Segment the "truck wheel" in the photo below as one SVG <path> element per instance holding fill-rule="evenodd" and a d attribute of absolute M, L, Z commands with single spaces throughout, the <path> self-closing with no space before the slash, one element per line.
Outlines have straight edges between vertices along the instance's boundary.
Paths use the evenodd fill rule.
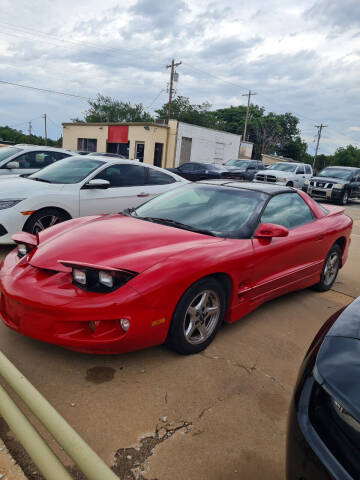
<path fill-rule="evenodd" d="M 344 206 L 347 205 L 349 198 L 349 192 L 347 191 L 345 191 L 342 196 L 339 202 L 339 204 Z"/>
<path fill-rule="evenodd" d="M 286 186 L 291 187 L 293 187 L 294 186 L 292 181 L 288 181 L 290 182 L 287 182 Z"/>

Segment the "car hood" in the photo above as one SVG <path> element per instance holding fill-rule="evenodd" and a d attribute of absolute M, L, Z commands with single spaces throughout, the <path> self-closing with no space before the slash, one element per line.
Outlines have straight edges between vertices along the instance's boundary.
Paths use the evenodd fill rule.
<path fill-rule="evenodd" d="M 195 248 L 202 248 L 214 243 L 224 241 L 224 239 L 180 229 L 117 214 L 94 217 L 85 217 L 67 222 L 57 226 L 53 227 L 54 235 L 50 228 L 39 234 L 39 246 L 30 259 L 30 264 L 36 267 L 50 270 L 63 271 L 69 271 L 58 261 L 75 262 L 131 270 L 139 273 L 147 269 L 171 255 Z"/>
<path fill-rule="evenodd" d="M 231 166 L 224 166 L 226 170 L 230 171 L 234 171 L 245 172 L 246 170 L 247 169 L 243 167 Z"/>
<path fill-rule="evenodd" d="M 279 170 L 261 170 L 256 173 L 256 175 L 260 174 L 261 175 L 271 175 L 285 177 L 289 176 L 294 175 L 294 172 L 287 172 Z"/>
<path fill-rule="evenodd" d="M 9 199 L 15 198 L 17 199 L 23 196 L 27 197 L 35 193 L 53 191 L 55 189 L 59 190 L 60 184 L 50 184 L 42 182 L 30 180 L 25 178 L 19 177 L 6 178 L 0 180 L 0 199 L 4 198 Z"/>
<path fill-rule="evenodd" d="M 360 297 L 349 305 L 340 315 L 328 332 L 320 348 L 316 361 L 315 369 L 314 373 L 317 380 L 348 411 L 356 418 L 360 420 L 360 390 L 358 387 L 358 380 L 360 376 Z"/>
<path fill-rule="evenodd" d="M 344 180 L 334 177 L 322 177 L 316 176 L 318 177 L 313 177 L 312 176 L 311 181 L 314 181 L 322 183 L 331 183 L 335 184 L 338 183 L 343 184 L 347 184 L 351 182 L 348 180 Z"/>

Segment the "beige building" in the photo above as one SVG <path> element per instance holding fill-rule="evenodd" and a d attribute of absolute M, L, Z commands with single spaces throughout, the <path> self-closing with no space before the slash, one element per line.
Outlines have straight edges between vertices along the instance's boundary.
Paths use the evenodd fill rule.
<path fill-rule="evenodd" d="M 181 164 L 190 161 L 213 163 L 222 163 L 233 158 L 237 158 L 240 150 L 241 136 L 221 131 L 188 124 L 174 120 L 170 120 L 169 124 L 139 122 L 135 123 L 63 123 L 63 148 L 77 151 L 117 153 L 131 159 L 138 159 L 146 163 L 164 167 L 176 167 Z M 251 150 L 247 144 L 243 153 L 251 157 L 252 143 Z"/>

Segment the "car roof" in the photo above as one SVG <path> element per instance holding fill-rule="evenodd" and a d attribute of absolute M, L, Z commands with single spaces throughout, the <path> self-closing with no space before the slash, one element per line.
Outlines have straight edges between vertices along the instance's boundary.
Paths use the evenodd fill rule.
<path fill-rule="evenodd" d="M 207 184 L 235 188 L 260 192 L 265 193 L 269 195 L 274 195 L 280 193 L 291 192 L 295 192 L 295 188 L 278 185 L 262 183 L 253 182 L 233 181 L 227 181 L 219 179 L 220 180 L 205 180 L 195 183 Z"/>
<path fill-rule="evenodd" d="M 328 166 L 323 168 L 323 169 L 328 168 L 338 168 L 348 170 L 358 170 L 360 169 L 359 167 L 343 166 L 339 166 L 331 165 L 333 166 Z"/>
<path fill-rule="evenodd" d="M 74 155 L 78 152 L 73 151 L 64 149 L 63 148 L 53 147 L 42 145 L 19 144 L 16 144 L 11 147 L 20 148 L 23 150 L 33 150 L 35 151 L 40 150 L 44 151 L 42 150 L 55 151 L 53 152 L 59 151 L 64 153 L 68 153 Z"/>

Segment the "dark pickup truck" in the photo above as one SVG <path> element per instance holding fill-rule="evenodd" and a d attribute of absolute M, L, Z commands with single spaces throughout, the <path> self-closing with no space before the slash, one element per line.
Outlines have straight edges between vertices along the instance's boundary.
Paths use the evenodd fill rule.
<path fill-rule="evenodd" d="M 334 202 L 342 205 L 346 205 L 349 199 L 356 198 L 360 198 L 360 168 L 339 166 L 331 166 L 323 169 L 318 175 L 313 177 L 309 180 L 306 180 L 302 190 L 312 197 L 318 200 L 325 200 Z"/>

